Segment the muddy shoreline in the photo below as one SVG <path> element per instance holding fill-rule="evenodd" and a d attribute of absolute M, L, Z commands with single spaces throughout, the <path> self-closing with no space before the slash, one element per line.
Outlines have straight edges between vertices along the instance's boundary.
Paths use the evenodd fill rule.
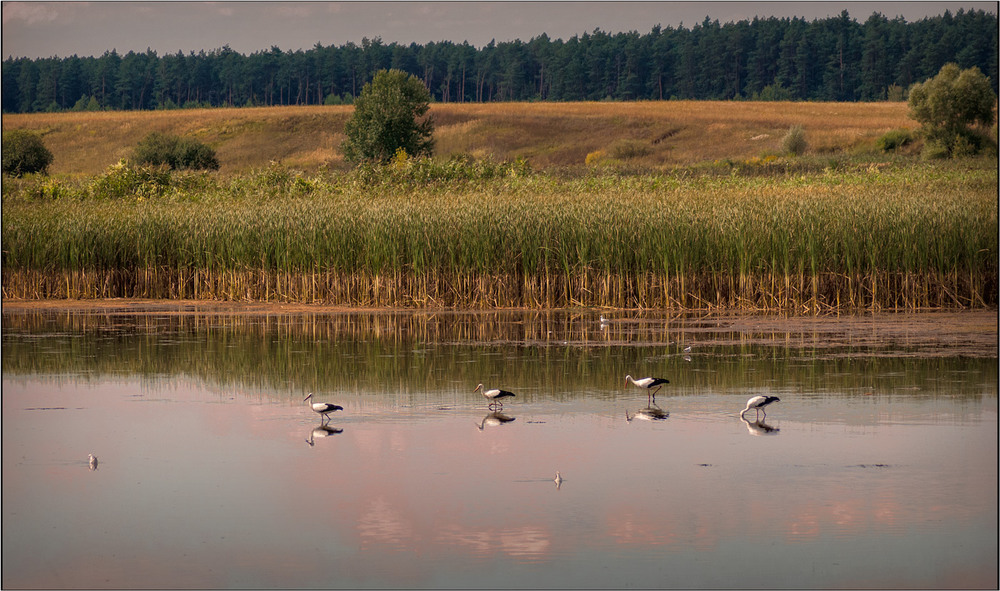
<path fill-rule="evenodd" d="M 793 345 L 819 348 L 902 349 L 918 356 L 960 356 L 998 358 L 998 311 L 994 309 L 977 310 L 934 310 L 915 312 L 887 312 L 828 315 L 790 315 L 729 312 L 604 311 L 619 331 L 626 323 L 630 326 L 669 319 L 672 331 L 683 333 L 689 342 L 710 342 L 714 345 Z M 109 300 L 9 300 L 2 303 L 3 314 L 51 312 L 59 313 L 117 315 L 265 315 L 413 314 L 418 315 L 501 314 L 546 315 L 548 311 L 522 310 L 498 310 L 492 311 L 362 308 L 335 306 L 281 303 L 172 300 L 113 299 Z M 560 314 L 597 315 L 594 310 L 555 310 Z"/>

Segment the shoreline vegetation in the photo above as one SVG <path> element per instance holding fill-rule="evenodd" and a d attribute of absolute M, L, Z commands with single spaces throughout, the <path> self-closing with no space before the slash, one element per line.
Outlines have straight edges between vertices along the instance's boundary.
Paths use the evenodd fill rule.
<path fill-rule="evenodd" d="M 666 135 L 667 121 L 619 121 L 620 130 L 648 129 L 642 139 L 604 138 L 615 146 L 575 167 L 543 166 L 516 149 L 491 151 L 463 150 L 431 159 L 400 158 L 387 167 L 321 166 L 308 172 L 277 162 L 226 173 L 175 172 L 116 163 L 97 175 L 64 173 L 3 181 L 3 299 L 127 298 L 281 302 L 381 308 L 599 308 L 824 313 L 845 311 L 992 308 L 997 306 L 997 170 L 994 158 L 922 161 L 912 153 L 885 154 L 870 147 L 876 135 L 862 139 L 834 128 L 810 132 L 809 118 L 804 124 L 811 146 L 827 146 L 798 157 L 765 150 L 747 158 L 746 145 L 762 134 L 777 135 L 785 121 L 754 127 L 745 120 L 729 151 L 676 164 L 661 156 L 699 142 L 693 129 Z M 854 106 L 809 104 L 815 118 Z M 467 127 L 479 128 L 474 106 Z M 528 141 L 543 145 L 544 129 Z"/>

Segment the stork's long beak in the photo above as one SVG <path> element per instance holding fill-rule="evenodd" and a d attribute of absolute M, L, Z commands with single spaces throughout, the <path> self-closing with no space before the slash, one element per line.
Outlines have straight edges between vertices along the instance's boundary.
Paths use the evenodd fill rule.
<path fill-rule="evenodd" d="M 312 393 L 309 393 L 304 399 L 304 401 L 308 400 L 312 395 Z"/>

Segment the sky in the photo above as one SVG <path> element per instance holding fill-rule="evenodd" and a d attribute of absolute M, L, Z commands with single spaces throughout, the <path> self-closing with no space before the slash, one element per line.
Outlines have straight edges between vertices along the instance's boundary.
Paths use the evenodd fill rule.
<path fill-rule="evenodd" d="M 2 2 L 2 58 L 96 56 L 114 48 L 120 54 L 151 49 L 160 54 L 219 49 L 226 45 L 239 53 L 249 54 L 275 46 L 285 51 L 361 42 L 362 38 L 381 38 L 384 43 L 423 44 L 434 41 L 467 42 L 479 48 L 492 41 L 529 40 L 544 33 L 552 39 L 567 39 L 598 28 L 611 34 L 623 31 L 649 32 L 654 25 L 691 27 L 709 17 L 722 23 L 769 16 L 819 19 L 837 15 L 845 8 L 853 19 L 863 23 L 875 11 L 889 18 L 900 16 L 911 22 L 952 10 L 975 8 L 997 14 L 997 2 L 922 1 L 916 2 L 802 2 L 704 1 L 700 2 L 558 1 L 493 2 L 489 1 L 247 2 L 226 0 L 217 2 L 74 2 Z"/>

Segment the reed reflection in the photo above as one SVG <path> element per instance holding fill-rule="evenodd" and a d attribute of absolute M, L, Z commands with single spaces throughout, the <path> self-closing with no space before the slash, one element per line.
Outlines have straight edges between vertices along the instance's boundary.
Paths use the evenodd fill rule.
<path fill-rule="evenodd" d="M 164 375 L 188 375 L 216 388 L 285 393 L 290 382 L 307 391 L 354 391 L 382 395 L 401 404 L 424 403 L 441 395 L 444 383 L 476 383 L 485 375 L 515 392 L 530 404 L 544 391 L 547 398 L 571 401 L 582 390 L 615 399 L 620 375 L 642 366 L 655 375 L 671 375 L 675 394 L 709 390 L 720 393 L 771 388 L 773 375 L 818 397 L 848 397 L 871 391 L 885 396 L 935 396 L 937 392 L 977 399 L 996 388 L 995 342 L 991 342 L 992 357 L 959 356 L 952 350 L 949 357 L 882 356 L 886 341 L 868 324 L 866 332 L 835 327 L 833 320 L 799 321 L 800 332 L 779 329 L 776 321 L 763 328 L 739 317 L 651 314 L 611 319 L 603 331 L 592 313 L 550 312 L 373 312 L 276 314 L 187 312 L 159 313 L 4 311 L 2 371 L 7 376 L 41 375 L 57 384 L 75 382 L 82 376 L 142 376 L 158 382 Z M 697 355 L 690 363 L 682 357 L 683 345 L 697 337 Z M 957 372 L 982 377 L 976 380 L 948 380 Z M 523 356 L 523 362 L 510 363 L 510 358 Z"/>

